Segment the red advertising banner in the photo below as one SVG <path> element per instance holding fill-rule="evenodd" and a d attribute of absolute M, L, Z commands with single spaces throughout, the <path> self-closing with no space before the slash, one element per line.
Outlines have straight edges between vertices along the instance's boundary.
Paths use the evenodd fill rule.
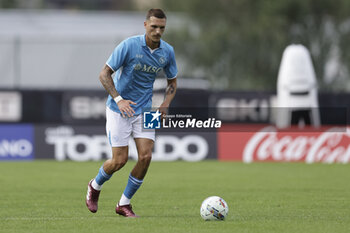
<path fill-rule="evenodd" d="M 350 127 L 324 127 L 316 129 L 308 128 L 301 130 L 279 130 L 273 126 L 256 125 L 247 127 L 254 130 L 242 130 L 242 126 L 230 124 L 224 124 L 218 132 L 218 160 L 233 160 L 242 161 L 248 163 L 259 161 L 294 162 L 298 162 L 315 163 L 319 162 L 324 163 L 350 163 Z"/>

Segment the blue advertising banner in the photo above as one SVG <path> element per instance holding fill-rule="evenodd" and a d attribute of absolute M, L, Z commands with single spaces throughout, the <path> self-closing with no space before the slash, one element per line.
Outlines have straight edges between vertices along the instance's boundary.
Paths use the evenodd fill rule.
<path fill-rule="evenodd" d="M 0 124 L 0 160 L 34 160 L 34 127 L 29 124 Z"/>

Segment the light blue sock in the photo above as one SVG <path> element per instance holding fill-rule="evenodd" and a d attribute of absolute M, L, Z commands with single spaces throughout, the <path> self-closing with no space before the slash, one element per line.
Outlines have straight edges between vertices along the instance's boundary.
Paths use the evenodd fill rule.
<path fill-rule="evenodd" d="M 96 183 L 99 185 L 103 185 L 103 183 L 110 179 L 112 175 L 109 175 L 104 171 L 103 166 L 103 164 L 100 168 L 98 173 L 96 177 L 95 178 Z"/>
<path fill-rule="evenodd" d="M 134 177 L 130 174 L 129 177 L 127 185 L 124 191 L 124 195 L 128 198 L 131 199 L 136 192 L 139 188 L 143 182 L 143 180 L 140 180 Z"/>

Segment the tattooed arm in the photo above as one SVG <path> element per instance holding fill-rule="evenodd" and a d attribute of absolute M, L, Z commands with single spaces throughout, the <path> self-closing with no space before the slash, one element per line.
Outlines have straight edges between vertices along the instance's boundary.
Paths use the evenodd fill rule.
<path fill-rule="evenodd" d="M 177 79 L 175 78 L 173 79 L 167 80 L 168 84 L 167 85 L 165 96 L 165 98 L 159 109 L 162 114 L 162 116 L 166 115 L 168 109 L 171 102 L 175 96 L 177 87 Z"/>
<path fill-rule="evenodd" d="M 99 79 L 105 89 L 109 94 L 116 102 L 121 113 L 124 118 L 126 114 L 129 118 L 131 116 L 135 113 L 130 104 L 135 105 L 137 104 L 130 100 L 125 100 L 119 97 L 120 95 L 117 91 L 114 84 L 113 80 L 112 75 L 115 72 L 107 65 L 105 65 L 100 73 Z"/>
<path fill-rule="evenodd" d="M 113 80 L 112 75 L 114 72 L 108 65 L 104 65 L 104 66 L 101 72 L 100 73 L 99 79 L 103 86 L 109 94 L 113 99 L 120 95 L 119 94 L 116 89 Z"/>

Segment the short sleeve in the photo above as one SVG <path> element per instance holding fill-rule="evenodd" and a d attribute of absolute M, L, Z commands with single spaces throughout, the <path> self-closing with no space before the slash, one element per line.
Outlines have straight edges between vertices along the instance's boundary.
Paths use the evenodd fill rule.
<path fill-rule="evenodd" d="M 165 66 L 164 70 L 168 79 L 172 79 L 176 77 L 178 72 L 177 67 L 176 61 L 175 58 L 175 54 L 173 49 L 172 46 L 169 55 L 169 61 L 167 65 L 168 66 Z"/>
<path fill-rule="evenodd" d="M 128 49 L 127 42 L 125 41 L 123 41 L 115 48 L 113 52 L 110 56 L 106 63 L 113 71 L 117 71 L 124 63 L 127 57 L 128 53 Z"/>

